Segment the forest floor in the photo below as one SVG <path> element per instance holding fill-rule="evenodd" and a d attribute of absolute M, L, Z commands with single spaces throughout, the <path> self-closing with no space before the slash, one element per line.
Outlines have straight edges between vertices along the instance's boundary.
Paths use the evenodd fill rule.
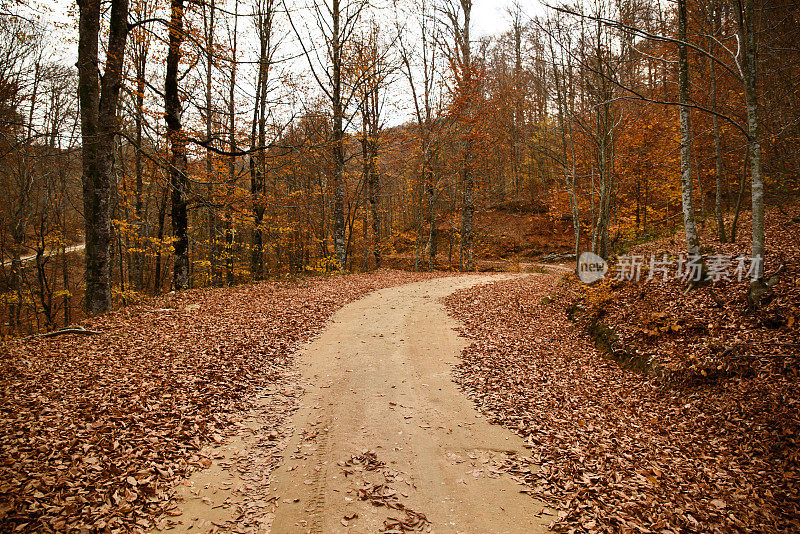
<path fill-rule="evenodd" d="M 144 530 L 166 524 L 180 512 L 174 498 L 174 486 L 193 471 L 212 465 L 215 459 L 201 453 L 204 446 L 227 439 L 226 435 L 242 427 L 242 415 L 260 407 L 258 394 L 275 387 L 275 399 L 292 401 L 293 376 L 292 365 L 295 350 L 320 332 L 335 310 L 377 289 L 443 276 L 384 270 L 367 274 L 280 281 L 169 294 L 80 323 L 88 329 L 103 332 L 94 336 L 69 334 L 51 338 L 35 337 L 15 339 L 0 346 L 0 532 L 111 531 Z M 280 414 L 294 409 L 277 401 L 265 433 L 281 424 Z"/>
<path fill-rule="evenodd" d="M 757 313 L 746 309 L 741 285 L 728 280 L 685 294 L 681 281 L 613 282 L 586 289 L 568 280 L 561 267 L 545 273 L 452 275 L 393 271 L 270 282 L 168 295 L 82 323 L 103 333 L 93 336 L 28 337 L 0 344 L 0 532 L 269 532 L 537 532 L 549 529 L 580 532 L 800 531 L 800 390 L 796 365 L 800 300 L 796 230 L 800 213 L 771 217 L 769 266 L 785 265 L 771 300 Z M 591 328 L 600 320 L 616 333 L 611 345 L 648 361 L 648 373 L 627 370 L 595 346 Z M 671 239 L 644 245 L 640 252 L 677 253 L 681 242 Z M 747 253 L 745 242 L 716 247 L 728 253 Z"/>
<path fill-rule="evenodd" d="M 798 204 L 767 213 L 767 275 L 777 280 L 759 308 L 751 309 L 745 301 L 749 280 L 722 279 L 687 292 L 685 280 L 647 276 L 648 257 L 676 259 L 684 249 L 680 235 L 642 244 L 629 251 L 646 259 L 639 280 L 614 280 L 613 265 L 605 282 L 587 287 L 566 278 L 543 274 L 460 291 L 446 299 L 447 309 L 465 324 L 462 333 L 472 339 L 454 376 L 488 419 L 523 435 L 531 457 L 510 459 L 505 468 L 527 484 L 530 494 L 557 508 L 556 530 L 584 532 L 800 532 L 800 213 Z M 715 255 L 737 256 L 750 254 L 749 234 L 743 231 L 736 243 L 718 244 L 709 227 L 701 238 L 710 263 Z"/>

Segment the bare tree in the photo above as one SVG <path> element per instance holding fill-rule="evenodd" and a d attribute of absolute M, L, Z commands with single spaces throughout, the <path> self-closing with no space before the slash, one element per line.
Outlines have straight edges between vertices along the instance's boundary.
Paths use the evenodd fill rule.
<path fill-rule="evenodd" d="M 79 0 L 78 86 L 81 117 L 84 207 L 86 252 L 86 282 L 85 305 L 88 312 L 94 314 L 106 312 L 111 308 L 110 237 L 111 190 L 113 182 L 114 160 L 114 145 L 117 132 L 117 109 L 122 81 L 122 70 L 128 30 L 128 0 L 112 0 L 106 51 L 105 70 L 101 78 L 99 68 L 99 41 L 101 30 L 101 0 Z"/>
<path fill-rule="evenodd" d="M 751 179 L 752 229 L 752 249 L 753 269 L 752 276 L 756 286 L 763 286 L 765 239 L 764 218 L 765 214 L 760 135 L 759 129 L 757 48 L 755 30 L 755 12 L 753 0 L 737 0 L 735 7 L 739 29 L 739 35 L 742 51 L 742 68 L 744 83 L 747 118 L 747 134 Z"/>
<path fill-rule="evenodd" d="M 691 150 L 692 140 L 690 99 L 689 90 L 689 73 L 687 43 L 687 21 L 686 0 L 678 0 L 678 22 L 679 82 L 681 161 L 681 181 L 682 203 L 687 252 L 691 255 L 700 257 L 700 243 L 695 222 L 691 160 Z"/>
<path fill-rule="evenodd" d="M 381 266 L 381 241 L 379 199 L 380 187 L 380 176 L 378 165 L 382 104 L 381 97 L 386 85 L 389 68 L 385 61 L 385 51 L 380 50 L 378 26 L 373 22 L 370 32 L 356 44 L 357 49 L 358 77 L 362 78 L 359 98 L 360 103 L 362 126 L 362 181 L 366 186 L 366 198 L 369 203 L 372 231 L 372 243 L 368 246 L 366 238 L 366 223 L 364 228 L 365 242 L 365 249 L 371 248 L 376 268 Z"/>
<path fill-rule="evenodd" d="M 254 219 L 252 235 L 251 269 L 254 279 L 259 280 L 264 277 L 264 232 L 262 227 L 265 211 L 264 186 L 267 160 L 265 150 L 268 94 L 270 73 L 276 48 L 276 40 L 274 36 L 274 24 L 277 4 L 277 0 L 256 0 L 256 6 L 254 23 L 259 41 L 259 54 L 251 136 L 251 153 L 249 162 L 251 185 L 250 192 Z"/>
<path fill-rule="evenodd" d="M 216 283 L 218 276 L 216 239 L 217 241 L 216 216 L 214 202 L 214 167 L 213 162 L 214 154 L 209 143 L 213 136 L 213 121 L 214 117 L 213 102 L 213 71 L 215 63 L 215 56 L 216 0 L 210 0 L 202 4 L 203 34 L 205 52 L 204 56 L 205 62 L 205 83 L 204 88 L 205 94 L 204 117 L 206 138 L 209 142 L 205 154 L 205 167 L 207 187 L 206 212 L 206 229 L 208 241 L 208 258 L 211 282 Z"/>
<path fill-rule="evenodd" d="M 473 254 L 475 200 L 474 195 L 474 160 L 472 134 L 469 124 L 473 118 L 473 100 L 476 95 L 470 35 L 472 0 L 450 0 L 442 9 L 449 25 L 448 29 L 453 39 L 453 44 L 450 48 L 450 61 L 456 80 L 456 98 L 458 102 L 457 108 L 460 115 L 459 119 L 466 125 L 462 130 L 460 143 L 462 200 L 461 205 L 462 219 L 461 223 L 460 266 L 461 270 L 470 271 L 474 269 Z"/>
<path fill-rule="evenodd" d="M 189 280 L 189 266 L 187 200 L 188 179 L 187 174 L 188 163 L 186 150 L 187 142 L 182 126 L 182 106 L 178 82 L 181 57 L 181 47 L 185 37 L 183 24 L 184 14 L 184 0 L 171 0 L 171 13 L 168 25 L 169 33 L 164 95 L 165 120 L 167 127 L 167 138 L 169 142 L 171 153 L 169 161 L 169 181 L 171 192 L 171 215 L 174 243 L 173 288 L 179 290 L 187 288 Z"/>
<path fill-rule="evenodd" d="M 343 84 L 343 73 L 346 56 L 345 49 L 353 36 L 363 13 L 368 4 L 368 0 L 328 0 L 315 2 L 313 6 L 316 20 L 317 31 L 323 36 L 326 49 L 326 61 L 307 48 L 305 41 L 289 15 L 289 20 L 299 40 L 315 80 L 331 106 L 333 125 L 331 144 L 331 154 L 333 162 L 332 185 L 334 193 L 333 222 L 334 254 L 340 270 L 345 270 L 347 263 L 347 246 L 345 234 L 344 194 L 345 176 L 345 115 L 356 94 L 357 83 L 348 87 Z"/>

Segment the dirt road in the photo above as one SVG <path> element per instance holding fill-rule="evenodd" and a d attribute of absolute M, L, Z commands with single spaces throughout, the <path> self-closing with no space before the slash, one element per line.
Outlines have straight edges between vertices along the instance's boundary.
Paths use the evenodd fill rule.
<path fill-rule="evenodd" d="M 257 448 L 258 439 L 236 439 L 206 454 L 216 459 L 210 468 L 197 473 L 185 484 L 182 529 L 216 525 L 239 525 L 243 531 L 266 532 L 282 533 L 366 533 L 411 531 L 481 533 L 532 533 L 544 531 L 554 517 L 542 513 L 543 505 L 519 491 L 523 488 L 498 468 L 508 454 L 526 454 L 521 438 L 498 426 L 489 424 L 450 378 L 465 342 L 454 330 L 459 324 L 448 316 L 439 299 L 461 288 L 520 275 L 473 275 L 445 278 L 380 290 L 337 311 L 327 329 L 296 358 L 303 392 L 298 410 L 283 424 L 283 452 L 274 451 L 248 461 L 250 465 L 278 466 L 270 477 L 248 468 L 241 481 L 225 465 Z M 244 421 L 253 433 L 269 421 L 256 416 Z M 232 501 L 240 502 L 250 500 L 232 517 L 226 510 Z M 281 399 L 281 394 L 265 394 L 264 399 Z M 299 388 L 284 392 L 291 398 Z M 252 514 L 263 514 L 256 522 Z"/>
<path fill-rule="evenodd" d="M 73 245 L 67 247 L 62 250 L 58 249 L 49 250 L 45 251 L 45 256 L 48 257 L 84 250 L 86 246 L 84 242 L 79 244 Z M 36 253 L 21 256 L 20 260 L 24 264 L 36 258 Z M 13 259 L 7 259 L 0 262 L 0 266 L 4 267 L 12 264 Z"/>
<path fill-rule="evenodd" d="M 450 371 L 465 343 L 453 329 L 458 324 L 449 318 L 438 299 L 462 288 L 501 277 L 473 276 L 442 279 L 381 290 L 340 310 L 330 327 L 298 357 L 306 393 L 293 420 L 295 433 L 286 450 L 284 463 L 274 472 L 272 485 L 279 502 L 272 532 L 378 532 L 399 520 L 407 525 L 423 524 L 422 513 L 434 532 L 532 532 L 543 530 L 548 518 L 535 516 L 543 506 L 518 491 L 522 488 L 495 468 L 507 452 L 524 454 L 521 439 L 498 426 L 488 424 L 451 380 Z"/>

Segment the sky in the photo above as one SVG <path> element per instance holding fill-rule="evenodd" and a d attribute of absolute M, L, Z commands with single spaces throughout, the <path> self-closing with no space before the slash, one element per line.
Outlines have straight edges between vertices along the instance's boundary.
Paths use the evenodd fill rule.
<path fill-rule="evenodd" d="M 472 20 L 472 29 L 475 41 L 483 37 L 500 33 L 509 28 L 510 20 L 507 12 L 515 2 L 519 3 L 524 13 L 530 16 L 541 14 L 544 10 L 543 6 L 536 0 L 474 0 Z M 68 12 L 74 9 L 75 0 L 55 0 L 45 4 L 49 7 L 42 10 L 35 10 L 43 15 L 45 19 L 63 23 L 69 21 Z M 65 48 L 60 52 L 67 56 L 75 56 L 76 52 L 69 53 L 68 47 L 76 48 L 75 40 L 58 40 L 59 44 Z"/>
<path fill-rule="evenodd" d="M 513 6 L 515 0 L 474 0 L 472 17 L 473 29 L 476 39 L 487 36 L 501 33 L 509 28 L 510 24 L 510 18 L 507 13 L 509 9 Z M 542 14 L 545 8 L 536 0 L 517 0 L 524 14 L 530 17 Z"/>
<path fill-rule="evenodd" d="M 74 64 L 77 58 L 77 36 L 75 20 L 75 0 L 33 0 L 28 5 L 34 12 L 38 12 L 43 20 L 52 22 L 52 30 L 48 36 L 48 40 L 53 48 L 54 55 L 57 61 L 67 64 Z M 539 0 L 473 0 L 471 23 L 472 39 L 476 42 L 485 37 L 499 34 L 509 29 L 511 20 L 508 11 L 515 3 L 519 4 L 523 12 L 523 20 L 543 13 L 544 9 Z M 394 111 L 390 112 L 393 117 L 391 122 L 403 122 L 411 112 L 410 109 L 401 109 L 411 105 L 403 95 L 404 91 L 398 84 L 399 95 L 395 95 Z M 300 56 L 299 48 L 295 53 L 291 49 L 290 38 L 282 53 L 291 56 Z M 295 71 L 306 70 L 303 60 L 296 60 L 296 68 L 290 69 Z M 301 5 L 310 3 L 310 0 L 290 0 L 290 4 L 295 1 Z M 249 5 L 251 0 L 240 0 L 242 5 Z M 46 6 L 40 9 L 33 7 L 36 3 Z M 301 24 L 309 24 L 313 26 L 313 22 L 307 21 Z M 249 48 L 255 49 L 254 41 Z"/>

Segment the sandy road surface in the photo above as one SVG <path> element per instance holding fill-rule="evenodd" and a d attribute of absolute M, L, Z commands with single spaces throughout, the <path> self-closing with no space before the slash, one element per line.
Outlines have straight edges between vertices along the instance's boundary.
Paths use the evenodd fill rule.
<path fill-rule="evenodd" d="M 296 533 L 350 533 L 402 532 L 403 525 L 424 532 L 481 533 L 541 533 L 554 518 L 544 513 L 542 504 L 519 491 L 523 488 L 498 468 L 507 454 L 526 454 L 521 438 L 504 429 L 488 423 L 451 379 L 451 373 L 466 342 L 454 330 L 459 324 L 448 316 L 439 299 L 459 289 L 521 275 L 503 274 L 450 277 L 379 290 L 339 310 L 325 331 L 296 356 L 300 387 L 288 382 L 261 393 L 256 408 L 242 419 L 239 433 L 204 453 L 211 467 L 194 473 L 180 489 L 182 514 L 169 533 L 214 531 Z M 284 436 L 275 440 L 274 427 Z"/>
<path fill-rule="evenodd" d="M 540 532 L 551 518 L 536 516 L 543 506 L 519 491 L 521 487 L 495 468 L 507 452 L 524 454 L 521 439 L 498 426 L 488 424 L 451 380 L 450 372 L 465 342 L 452 329 L 457 326 L 438 299 L 462 288 L 507 276 L 475 276 L 436 280 L 381 290 L 340 310 L 327 330 L 298 357 L 306 392 L 293 419 L 294 435 L 287 447 L 283 464 L 274 472 L 272 486 L 279 500 L 272 532 L 380 532 L 388 518 L 419 524 L 419 516 L 405 513 L 404 507 L 425 515 L 433 532 Z M 404 508 L 381 507 L 358 497 L 378 492 Z M 364 450 L 374 452 L 374 461 L 365 461 Z"/>
<path fill-rule="evenodd" d="M 81 244 L 72 245 L 65 248 L 63 250 L 59 249 L 49 250 L 45 251 L 45 256 L 48 257 L 64 254 L 84 250 L 86 247 L 85 243 L 79 243 Z M 36 253 L 23 255 L 20 259 L 23 264 L 28 262 L 36 258 Z M 4 267 L 12 264 L 13 259 L 7 259 L 0 262 L 0 266 Z"/>

